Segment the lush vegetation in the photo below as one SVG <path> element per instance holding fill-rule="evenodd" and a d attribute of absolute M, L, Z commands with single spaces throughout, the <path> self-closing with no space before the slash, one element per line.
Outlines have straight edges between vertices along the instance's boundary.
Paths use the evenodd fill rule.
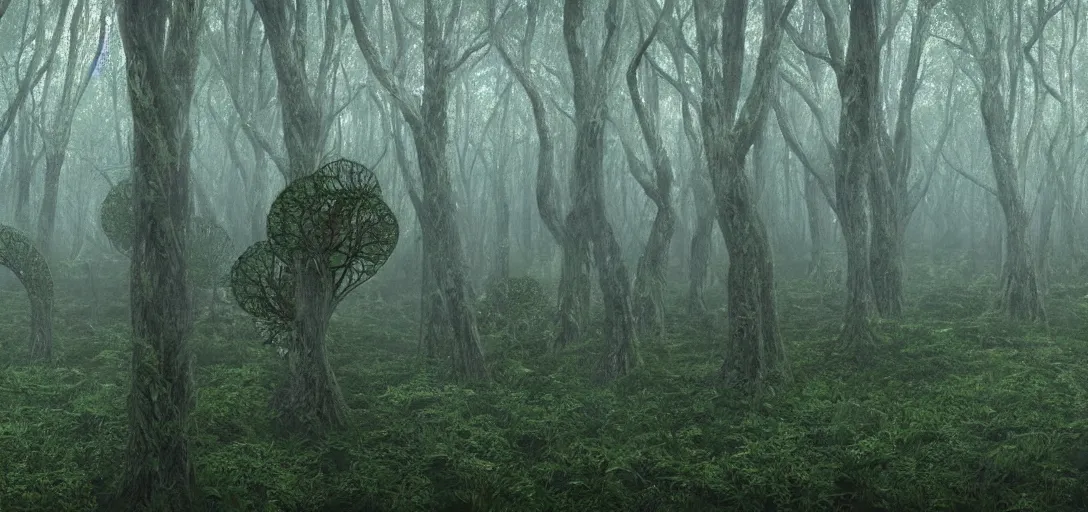
<path fill-rule="evenodd" d="M 715 387 L 721 349 L 719 320 L 689 319 L 674 300 L 667 343 L 640 347 L 644 363 L 631 375 L 607 384 L 592 381 L 595 346 L 577 346 L 553 356 L 542 349 L 551 337 L 550 296 L 528 280 L 509 283 L 481 295 L 480 305 L 493 383 L 464 387 L 421 365 L 415 342 L 418 298 L 409 293 L 401 302 L 379 300 L 374 290 L 347 297 L 331 323 L 330 355 L 350 407 L 350 427 L 316 442 L 284 436 L 270 423 L 269 396 L 281 377 L 283 361 L 260 338 L 250 319 L 230 304 L 199 316 L 193 341 L 198 397 L 191 430 L 193 458 L 205 497 L 219 510 L 515 510 L 519 511 L 694 510 L 1087 510 L 1088 502 L 1088 285 L 1051 287 L 1048 328 L 1014 326 L 988 314 L 994 282 L 955 283 L 934 279 L 931 285 L 915 284 L 904 321 L 879 325 L 884 342 L 871 362 L 857 363 L 835 352 L 841 293 L 796 282 L 782 283 L 779 300 L 795 381 L 754 400 Z M 123 451 L 129 358 L 127 305 L 123 274 L 109 287 L 68 278 L 67 292 L 58 291 L 54 361 L 35 363 L 25 343 L 29 308 L 22 288 L 4 285 L 0 298 L 0 510 L 94 510 L 112 489 Z"/>

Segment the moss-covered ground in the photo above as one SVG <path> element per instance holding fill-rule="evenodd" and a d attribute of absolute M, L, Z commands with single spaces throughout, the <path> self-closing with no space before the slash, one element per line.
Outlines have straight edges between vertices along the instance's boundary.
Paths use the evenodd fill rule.
<path fill-rule="evenodd" d="M 488 385 L 458 386 L 418 361 L 416 350 L 415 298 L 378 300 L 364 287 L 341 306 L 332 326 L 331 359 L 352 411 L 350 427 L 318 442 L 276 435 L 265 405 L 282 372 L 282 361 L 259 340 L 247 317 L 227 305 L 216 316 L 200 313 L 192 339 L 198 395 L 191 428 L 191 451 L 201 487 L 212 510 L 350 511 L 629 511 L 710 510 L 1088 511 L 1088 287 L 1054 283 L 1049 296 L 1049 326 L 1012 326 L 988 313 L 993 283 L 913 283 L 905 319 L 877 326 L 884 342 L 871 361 L 861 365 L 834 351 L 841 292 L 788 281 L 779 287 L 782 329 L 790 351 L 794 380 L 755 400 L 713 385 L 722 352 L 720 312 L 707 321 L 687 317 L 676 299 L 667 340 L 641 344 L 642 365 L 634 374 L 606 385 L 591 378 L 597 338 L 557 355 L 546 354 L 548 301 L 528 292 L 484 300 L 482 328 L 494 381 Z M 90 288 L 78 282 L 58 290 L 55 360 L 42 364 L 26 360 L 27 306 L 23 290 L 7 285 L 0 292 L 0 511 L 91 511 L 112 491 L 124 455 L 129 333 L 125 286 Z"/>

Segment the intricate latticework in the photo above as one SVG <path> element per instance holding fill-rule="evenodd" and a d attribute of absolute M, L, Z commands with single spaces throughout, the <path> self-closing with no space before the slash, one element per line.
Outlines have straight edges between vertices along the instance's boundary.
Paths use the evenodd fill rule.
<path fill-rule="evenodd" d="M 197 287 L 212 288 L 222 285 L 228 272 L 228 265 L 234 249 L 229 234 L 210 217 L 196 216 L 191 218 L 187 237 L 186 252 L 191 283 Z M 135 217 L 133 209 L 133 185 L 131 179 L 126 178 L 115 185 L 108 193 L 100 206 L 100 224 L 112 246 L 126 256 L 131 256 L 135 226 Z"/>
<path fill-rule="evenodd" d="M 267 331 L 266 336 L 270 343 L 276 331 L 287 331 L 294 316 L 294 279 L 287 266 L 273 254 L 268 241 L 259 241 L 248 248 L 236 261 L 230 271 L 231 289 L 235 299 L 242 309 L 264 323 Z"/>
<path fill-rule="evenodd" d="M 133 212 L 133 185 L 131 179 L 126 178 L 112 187 L 101 204 L 99 216 L 101 226 L 110 242 L 116 250 L 127 256 L 131 255 L 133 240 L 133 235 L 135 231 L 135 220 Z"/>
<path fill-rule="evenodd" d="M 188 260 L 190 272 L 190 279 L 193 285 L 205 288 L 215 288 L 221 286 L 229 271 L 229 262 L 234 250 L 231 239 L 226 230 L 209 217 L 198 216 L 191 219 L 188 235 L 187 244 Z"/>
<path fill-rule="evenodd" d="M 295 282 L 290 266 L 297 259 L 314 259 L 333 274 L 332 307 L 348 293 L 374 275 L 390 256 L 399 238 L 399 227 L 394 214 L 381 197 L 381 190 L 375 175 L 363 165 L 347 160 L 337 160 L 324 166 L 314 173 L 293 182 L 281 192 L 271 206 L 267 221 L 269 240 L 256 243 L 239 256 L 230 273 L 232 292 L 239 306 L 255 317 L 268 342 L 274 343 L 289 331 L 295 312 Z"/>
<path fill-rule="evenodd" d="M 348 293 L 373 276 L 391 255 L 399 237 L 399 228 L 395 215 L 380 195 L 381 189 L 374 174 L 362 164 L 343 159 L 326 164 L 315 173 L 291 183 L 272 203 L 268 217 L 268 234 L 274 254 L 285 262 L 298 257 L 316 257 L 324 259 L 335 277 L 334 301 L 338 302 Z"/>
<path fill-rule="evenodd" d="M 47 356 L 51 353 L 52 331 L 53 284 L 47 261 L 37 249 L 28 236 L 10 226 L 0 225 L 0 264 L 10 269 L 26 288 L 31 305 L 31 329 L 30 340 L 31 354 L 35 356 Z"/>

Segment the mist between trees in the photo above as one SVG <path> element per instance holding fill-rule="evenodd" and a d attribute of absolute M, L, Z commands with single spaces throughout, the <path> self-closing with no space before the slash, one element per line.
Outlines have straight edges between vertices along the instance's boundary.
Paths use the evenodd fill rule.
<path fill-rule="evenodd" d="M 647 365 L 640 351 L 668 345 L 679 329 L 702 325 L 715 344 L 713 384 L 748 397 L 773 396 L 796 379 L 777 289 L 799 281 L 826 291 L 836 332 L 826 350 L 861 369 L 879 359 L 889 341 L 883 327 L 908 322 L 913 282 L 989 280 L 987 317 L 1017 325 L 1048 327 L 1047 295 L 1056 284 L 1085 281 L 1085 169 L 1088 156 L 1087 74 L 1083 72 L 1088 4 L 1081 0 L 1042 1 L 604 0 L 245 1 L 137 0 L 0 1 L 0 260 L 5 288 L 25 290 L 30 299 L 28 359 L 48 363 L 72 341 L 55 335 L 57 296 L 76 296 L 102 315 L 115 289 L 127 300 L 132 351 L 125 468 L 116 497 L 135 509 L 191 510 L 199 500 L 184 429 L 195 406 L 192 349 L 194 328 L 238 318 L 251 323 L 252 343 L 282 359 L 282 375 L 267 404 L 278 429 L 319 439 L 349 427 L 352 412 L 329 358 L 330 325 L 359 311 L 343 305 L 350 292 L 367 304 L 401 303 L 419 329 L 401 340 L 424 367 L 461 386 L 486 385 L 497 377 L 485 337 L 506 319 L 496 311 L 525 300 L 541 314 L 508 332 L 534 333 L 540 358 L 594 347 L 582 363 L 598 384 L 607 385 Z"/>

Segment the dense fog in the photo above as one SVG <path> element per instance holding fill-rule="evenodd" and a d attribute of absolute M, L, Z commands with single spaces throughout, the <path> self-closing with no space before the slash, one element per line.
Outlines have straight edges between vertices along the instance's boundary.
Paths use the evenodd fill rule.
<path fill-rule="evenodd" d="M 0 0 L 0 393 L 0 510 L 1084 510 L 1088 505 L 1088 216 L 1086 212 L 1088 3 L 1081 0 L 762 0 L 48 0 Z"/>

